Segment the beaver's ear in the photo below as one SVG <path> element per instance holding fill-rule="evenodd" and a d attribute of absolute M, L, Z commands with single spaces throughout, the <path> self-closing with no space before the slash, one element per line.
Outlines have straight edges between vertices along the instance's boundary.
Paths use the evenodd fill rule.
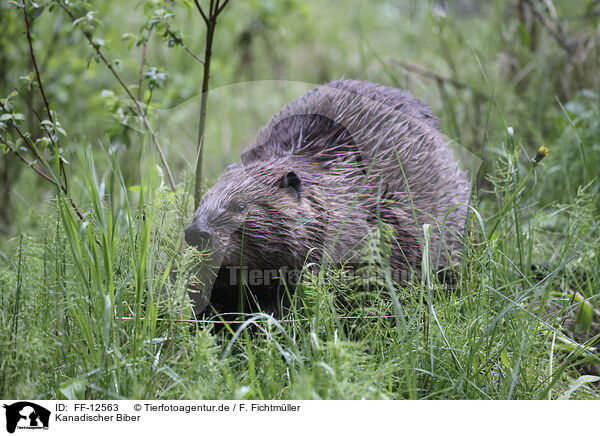
<path fill-rule="evenodd" d="M 299 199 L 301 195 L 302 191 L 302 182 L 299 176 L 293 171 L 288 171 L 290 172 L 285 173 L 280 180 L 279 185 L 282 189 L 292 188 L 295 196 Z"/>

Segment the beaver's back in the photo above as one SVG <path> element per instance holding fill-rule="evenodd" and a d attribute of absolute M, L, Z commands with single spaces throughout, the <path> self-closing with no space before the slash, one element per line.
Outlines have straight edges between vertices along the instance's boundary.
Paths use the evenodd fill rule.
<path fill-rule="evenodd" d="M 432 254 L 435 254 L 442 234 L 441 225 L 445 221 L 443 240 L 450 251 L 456 251 L 464 226 L 464 208 L 445 216 L 454 206 L 467 204 L 469 187 L 464 173 L 460 169 L 429 107 L 412 97 L 409 92 L 372 83 L 353 80 L 339 80 L 317 87 L 287 105 L 260 130 L 254 144 L 242 156 L 243 166 L 250 167 L 280 160 L 298 159 L 314 163 L 315 176 L 326 182 L 336 180 L 337 185 L 331 191 L 336 204 L 351 203 L 358 197 L 362 209 L 378 214 L 398 231 L 418 241 L 424 223 L 432 225 Z M 345 181 L 343 189 L 339 189 L 339 181 Z"/>
<path fill-rule="evenodd" d="M 407 91 L 363 81 L 345 79 L 331 82 L 318 87 L 299 97 L 287 105 L 259 130 L 256 140 L 242 156 L 242 161 L 245 165 L 291 154 L 313 155 L 324 152 L 324 148 L 330 149 L 347 143 L 349 137 L 352 142 L 365 140 L 372 142 L 372 134 L 383 121 L 394 122 L 403 119 L 411 119 L 423 124 L 428 129 L 439 131 L 439 122 L 433 115 L 429 107 L 416 99 Z M 318 145 L 310 139 L 320 138 Z M 322 139 L 329 139 L 328 143 Z"/>

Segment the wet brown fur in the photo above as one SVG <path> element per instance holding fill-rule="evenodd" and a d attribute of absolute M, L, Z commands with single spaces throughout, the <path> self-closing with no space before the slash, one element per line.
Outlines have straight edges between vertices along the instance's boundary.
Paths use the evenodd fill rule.
<path fill-rule="evenodd" d="M 460 237 L 463 231 L 465 207 L 456 209 L 446 217 L 450 209 L 468 202 L 469 186 L 464 173 L 460 170 L 429 108 L 412 97 L 408 92 L 371 83 L 352 80 L 339 80 L 316 88 L 287 105 L 259 131 L 256 141 L 242 156 L 240 165 L 227 169 L 202 199 L 188 230 L 203 229 L 211 235 L 211 248 L 221 268 L 212 290 L 212 300 L 220 310 L 236 310 L 239 305 L 239 291 L 226 282 L 230 276 L 226 266 L 240 266 L 260 270 L 278 270 L 283 267 L 300 269 L 306 263 L 317 265 L 328 262 L 340 263 L 351 259 L 359 250 L 369 230 L 380 220 L 393 227 L 397 236 L 389 264 L 404 280 L 420 272 L 423 223 L 432 225 L 431 256 L 435 261 L 439 246 L 442 252 L 440 267 L 448 265 L 460 250 Z M 246 309 L 276 312 L 282 292 L 271 287 L 248 289 L 255 303 Z M 293 174 L 291 186 L 286 176 Z M 240 213 L 240 204 L 247 206 Z"/>

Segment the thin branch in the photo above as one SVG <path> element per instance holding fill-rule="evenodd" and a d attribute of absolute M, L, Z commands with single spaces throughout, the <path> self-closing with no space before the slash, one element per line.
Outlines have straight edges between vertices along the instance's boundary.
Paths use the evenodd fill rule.
<path fill-rule="evenodd" d="M 43 120 L 39 114 L 34 108 L 31 104 L 20 91 L 19 89 L 15 87 L 14 90 L 21 98 L 27 105 L 32 112 L 36 117 L 40 123 L 41 124 Z M 6 108 L 0 103 L 2 110 L 6 111 Z"/>
<path fill-rule="evenodd" d="M 80 29 L 94 49 L 98 56 L 108 68 L 137 108 L 137 111 L 142 120 L 145 127 L 151 135 L 154 144 L 160 156 L 164 168 L 167 174 L 172 190 L 176 191 L 176 185 L 172 173 L 168 164 L 161 145 L 158 139 L 157 133 L 153 131 L 147 118 L 143 108 L 141 102 L 137 100 L 111 63 L 106 57 L 97 43 L 93 39 L 91 34 L 87 31 L 83 29 Z M 73 21 L 75 21 L 75 17 L 68 8 L 67 8 L 62 0 L 58 0 L 59 5 Z"/>
<path fill-rule="evenodd" d="M 151 90 L 150 88 L 150 93 L 146 102 L 144 106 L 144 111 L 147 113 L 148 108 L 152 98 L 153 92 L 152 88 Z"/>
<path fill-rule="evenodd" d="M 195 167 L 196 167 L 195 178 L 194 196 L 195 206 L 198 206 L 202 192 L 201 192 L 203 164 L 204 146 L 205 140 L 204 140 L 207 110 L 210 74 L 210 64 L 215 30 L 218 16 L 229 2 L 229 0 L 224 0 L 222 4 L 217 0 L 210 0 L 209 7 L 209 14 L 207 17 L 200 5 L 198 0 L 194 1 L 207 26 L 205 45 L 204 67 L 202 83 L 202 91 L 200 107 L 200 117 L 198 129 L 197 153 Z"/>
<path fill-rule="evenodd" d="M 229 0 L 225 0 L 221 6 L 217 8 L 216 15 L 218 16 L 226 6 L 228 4 Z"/>
<path fill-rule="evenodd" d="M 43 121 L 40 115 L 34 108 L 32 105 L 19 90 L 18 88 L 14 88 L 14 89 L 21 98 L 27 105 L 32 112 L 36 117 L 47 136 L 55 147 L 58 145 L 54 141 L 53 137 L 48 130 L 46 126 L 42 121 Z M 4 106 L 2 109 L 5 110 Z"/>
<path fill-rule="evenodd" d="M 20 152 L 10 145 L 10 143 L 0 136 L 0 141 L 8 147 L 10 151 L 17 155 L 27 166 L 33 170 L 40 176 L 61 190 L 65 195 L 76 213 L 78 217 L 82 222 L 85 221 L 85 218 L 72 198 L 68 193 L 67 186 L 61 183 L 59 184 L 56 180 L 49 176 L 40 169 L 35 166 L 35 162 L 30 161 L 24 156 Z M 47 168 L 47 167 L 44 163 L 44 167 Z"/>
<path fill-rule="evenodd" d="M 202 175 L 203 162 L 204 142 L 205 126 L 207 110 L 208 97 L 210 73 L 210 66 L 214 33 L 216 23 L 216 19 L 211 15 L 210 19 L 207 24 L 207 29 L 205 47 L 204 65 L 201 94 L 200 113 L 200 118 L 199 122 L 197 147 L 198 151 L 196 163 L 194 196 L 195 208 L 199 203 L 201 195 Z M 212 8 L 212 0 L 211 1 L 211 10 Z"/>
<path fill-rule="evenodd" d="M 204 65 L 205 64 L 204 60 L 197 55 L 182 42 L 181 41 L 181 46 L 196 60 Z"/>
<path fill-rule="evenodd" d="M 148 32 L 144 41 L 142 55 L 140 65 L 139 79 L 138 84 L 138 100 L 141 101 L 142 99 L 143 74 L 145 63 L 148 43 L 153 29 L 153 25 L 151 25 L 148 30 Z"/>
<path fill-rule="evenodd" d="M 27 2 L 25 0 L 23 9 L 26 28 L 27 37 L 30 50 L 30 54 L 36 75 L 40 91 L 48 116 L 49 121 L 54 125 L 54 121 L 48 99 L 47 99 L 40 72 L 37 62 L 31 36 L 31 26 L 27 12 Z M 59 159 L 59 177 L 63 178 L 65 187 L 68 182 L 62 159 Z M 54 145 L 57 146 L 51 136 L 49 136 Z"/>
<path fill-rule="evenodd" d="M 7 146 L 10 151 L 16 155 L 29 167 L 46 180 L 58 187 L 56 181 L 49 176 L 40 169 L 35 166 L 35 161 L 30 161 L 24 156 L 7 141 L 0 135 L 0 142 Z"/>
<path fill-rule="evenodd" d="M 468 89 L 478 96 L 483 98 L 487 98 L 486 94 L 479 90 L 470 86 L 465 83 L 452 78 L 446 77 L 418 65 L 413 64 L 406 62 L 398 62 L 402 67 L 408 71 L 415 73 L 424 77 L 427 77 L 435 80 L 439 83 L 447 83 L 453 86 L 458 89 Z"/>
<path fill-rule="evenodd" d="M 18 126 L 13 125 L 14 128 L 23 141 L 26 146 L 34 155 L 55 178 L 57 177 L 52 170 L 47 164 L 44 158 L 42 157 L 34 143 L 20 130 Z M 0 101 L 0 109 L 7 113 L 7 108 Z"/>
<path fill-rule="evenodd" d="M 542 24 L 546 29 L 562 47 L 570 58 L 574 54 L 573 46 L 568 41 L 561 23 L 557 20 L 546 16 L 532 0 L 524 0 L 527 4 L 534 15 Z"/>
<path fill-rule="evenodd" d="M 49 121 L 53 123 L 53 119 L 48 100 L 46 96 L 44 88 L 39 69 L 37 63 L 33 47 L 32 39 L 31 34 L 31 28 L 27 11 L 27 1 L 24 2 L 23 12 L 26 25 L 26 30 L 28 42 L 30 50 L 30 54 L 35 71 L 41 94 L 49 117 Z"/>
<path fill-rule="evenodd" d="M 206 24 L 208 24 L 209 20 L 205 13 L 204 12 L 198 0 L 194 0 L 196 6 L 198 10 Z"/>

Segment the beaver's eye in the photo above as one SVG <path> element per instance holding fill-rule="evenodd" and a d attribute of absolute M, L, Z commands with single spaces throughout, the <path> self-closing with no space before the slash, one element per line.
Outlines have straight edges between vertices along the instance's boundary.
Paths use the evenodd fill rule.
<path fill-rule="evenodd" d="M 239 213 L 244 213 L 247 209 L 247 205 L 244 203 L 240 202 L 235 206 L 235 210 Z"/>

